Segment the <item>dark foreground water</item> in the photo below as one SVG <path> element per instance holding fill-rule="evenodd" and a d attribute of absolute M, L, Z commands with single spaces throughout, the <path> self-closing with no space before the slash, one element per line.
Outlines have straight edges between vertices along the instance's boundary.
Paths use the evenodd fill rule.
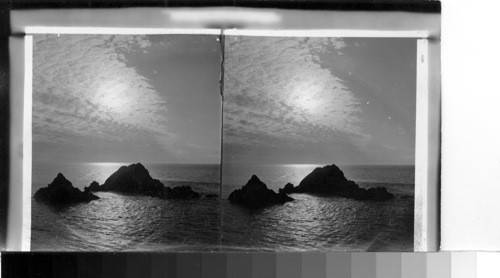
<path fill-rule="evenodd" d="M 230 204 L 226 198 L 232 190 L 239 188 L 254 174 L 276 191 L 287 182 L 297 183 L 317 166 L 315 165 L 278 165 L 257 167 L 242 165 L 224 165 L 223 186 L 223 198 L 202 198 L 198 200 L 163 200 L 151 197 L 127 195 L 108 192 L 97 193 L 99 200 L 71 206 L 55 207 L 32 201 L 32 250 L 75 250 L 98 251 L 137 250 L 173 250 L 180 251 L 209 250 L 310 251 L 314 250 L 413 251 L 414 177 L 414 166 L 340 166 L 346 176 L 364 187 L 383 186 L 396 195 L 396 200 L 385 202 L 362 202 L 341 198 L 316 196 L 307 194 L 290 194 L 296 200 L 283 205 L 252 211 Z M 219 165 L 180 165 L 154 164 L 146 166 L 152 177 L 159 179 L 167 186 L 190 185 L 194 190 L 203 194 L 219 194 Z M 122 164 L 86 164 L 52 165 L 33 165 L 33 192 L 51 182 L 58 172 L 62 172 L 74 185 L 82 189 L 94 180 L 103 183 L 106 178 L 119 168 Z"/>
<path fill-rule="evenodd" d="M 99 200 L 70 206 L 56 207 L 33 201 L 32 206 L 32 250 L 76 250 L 95 251 L 136 250 L 215 250 L 219 241 L 220 213 L 219 198 L 202 198 L 198 200 L 165 200 L 144 196 L 127 195 L 109 192 L 98 192 Z M 154 165 L 145 165 L 153 178 L 159 179 L 168 186 L 190 185 L 195 191 L 205 194 L 219 194 L 219 165 L 178 165 L 156 164 Z M 62 172 L 75 186 L 82 188 L 94 180 L 102 184 L 106 178 L 119 168 L 122 164 L 87 164 L 49 165 L 45 164 L 34 168 L 33 175 L 33 192 L 51 182 L 58 172 Z"/>
<path fill-rule="evenodd" d="M 223 249 L 292 251 L 331 250 L 370 251 L 413 251 L 414 217 L 414 166 L 340 166 L 347 178 L 355 181 L 362 187 L 384 186 L 397 197 L 394 201 L 381 202 L 357 201 L 343 198 L 315 196 L 308 194 L 290 194 L 296 200 L 282 205 L 254 211 L 236 207 L 227 201 L 227 197 L 234 189 L 239 188 L 246 183 L 252 174 L 256 174 L 263 182 L 276 191 L 290 181 L 296 185 L 318 165 L 283 165 L 253 166 L 232 164 L 234 165 L 224 165 L 223 183 L 222 238 Z"/>

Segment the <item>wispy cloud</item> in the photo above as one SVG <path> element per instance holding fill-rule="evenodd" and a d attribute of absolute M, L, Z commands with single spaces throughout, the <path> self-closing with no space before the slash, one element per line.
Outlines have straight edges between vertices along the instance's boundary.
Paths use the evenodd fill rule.
<path fill-rule="evenodd" d="M 138 73 L 135 68 L 127 65 L 127 55 L 134 52 L 146 54 L 152 43 L 144 36 L 102 36 L 47 35 L 35 37 L 34 52 L 33 113 L 33 138 L 35 142 L 62 143 L 69 141 L 73 144 L 87 144 L 94 139 L 117 142 L 151 136 L 165 139 L 174 136 L 166 131 L 165 96 L 160 94 L 150 83 L 148 79 Z"/>
<path fill-rule="evenodd" d="M 359 108 L 360 103 L 342 79 L 334 75 L 331 70 L 322 66 L 321 57 L 331 54 L 342 55 L 341 51 L 346 45 L 343 40 L 332 38 L 281 38 L 259 37 L 231 37 L 226 40 L 225 71 L 226 75 L 224 113 L 224 143 L 244 144 L 258 146 L 269 146 L 287 144 L 291 146 L 312 143 L 320 143 L 349 142 L 360 147 L 366 146 L 372 137 L 363 133 L 359 127 L 361 110 Z"/>

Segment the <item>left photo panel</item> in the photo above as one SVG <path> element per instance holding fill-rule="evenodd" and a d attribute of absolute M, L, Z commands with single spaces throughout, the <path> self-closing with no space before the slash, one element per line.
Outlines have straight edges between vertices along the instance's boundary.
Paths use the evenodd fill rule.
<path fill-rule="evenodd" d="M 185 35 L 33 35 L 32 142 L 32 186 L 31 251 L 169 251 L 216 250 L 219 243 L 220 211 L 221 96 L 220 92 L 221 48 L 218 35 L 193 34 Z"/>

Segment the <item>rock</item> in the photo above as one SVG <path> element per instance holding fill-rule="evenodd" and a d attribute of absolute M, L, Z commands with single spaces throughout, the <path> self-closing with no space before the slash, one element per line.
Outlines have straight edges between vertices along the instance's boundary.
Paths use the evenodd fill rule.
<path fill-rule="evenodd" d="M 290 183 L 287 183 L 284 188 L 280 189 L 279 190 L 280 194 L 281 192 L 283 193 L 290 194 L 288 193 L 293 193 L 294 189 L 294 185 Z"/>
<path fill-rule="evenodd" d="M 172 187 L 174 188 L 166 187 L 164 193 L 164 195 L 160 198 L 167 199 L 182 199 L 186 200 L 187 199 L 196 199 L 202 196 L 198 193 L 192 190 L 190 186 L 179 186 L 177 187 Z"/>
<path fill-rule="evenodd" d="M 228 198 L 230 202 L 236 204 L 251 208 L 259 208 L 272 205 L 279 204 L 283 204 L 290 201 L 295 200 L 282 192 L 277 193 L 272 190 L 267 188 L 266 184 L 261 181 L 256 175 L 253 175 L 249 181 L 240 189 L 235 190 L 230 194 Z"/>
<path fill-rule="evenodd" d="M 84 192 L 94 192 L 99 191 L 99 186 L 100 186 L 98 182 L 94 181 L 89 185 L 89 186 L 84 188 Z"/>
<path fill-rule="evenodd" d="M 205 198 L 215 198 L 219 196 L 218 194 L 209 194 L 205 195 Z"/>
<path fill-rule="evenodd" d="M 286 193 L 309 193 L 323 195 L 343 197 L 358 200 L 384 201 L 394 199 L 394 195 L 389 192 L 383 187 L 369 188 L 371 189 L 360 188 L 356 183 L 345 178 L 344 173 L 334 164 L 317 168 L 303 179 L 297 187 L 294 187 L 290 184 L 288 184 L 280 191 Z"/>
<path fill-rule="evenodd" d="M 395 196 L 391 193 L 388 192 L 386 188 L 382 187 L 378 187 L 374 188 L 364 189 L 361 190 L 365 190 L 367 196 L 366 196 L 368 200 L 377 201 L 385 201 L 390 199 L 394 199 Z"/>
<path fill-rule="evenodd" d="M 124 193 L 145 195 L 155 197 L 162 197 L 164 193 L 164 185 L 159 180 L 153 179 L 150 175 L 148 170 L 140 163 L 137 163 L 126 166 L 122 166 L 109 177 L 106 179 L 105 183 L 98 187 L 92 186 L 93 182 L 89 187 L 93 187 L 93 191 L 110 191 Z"/>
<path fill-rule="evenodd" d="M 88 191 L 83 192 L 79 189 L 74 187 L 70 181 L 65 178 L 63 174 L 59 173 L 53 181 L 47 187 L 39 189 L 34 196 L 35 200 L 52 204 L 67 204 L 83 202 L 89 202 L 93 200 L 99 199 L 100 198 Z"/>
<path fill-rule="evenodd" d="M 200 194 L 194 191 L 188 186 L 172 187 L 174 188 L 166 187 L 158 180 L 151 177 L 148 170 L 140 163 L 137 163 L 126 166 L 122 166 L 107 179 L 104 184 L 99 186 L 97 182 L 93 182 L 84 189 L 92 192 L 103 191 L 107 191 L 143 195 L 165 199 L 192 199 L 199 198 Z"/>

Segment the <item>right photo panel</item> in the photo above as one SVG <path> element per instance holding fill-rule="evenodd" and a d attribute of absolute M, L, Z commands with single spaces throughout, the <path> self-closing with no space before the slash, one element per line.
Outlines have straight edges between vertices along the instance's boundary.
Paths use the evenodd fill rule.
<path fill-rule="evenodd" d="M 361 38 L 225 36 L 222 152 L 222 250 L 246 251 L 414 251 L 414 244 L 416 80 L 416 38 Z"/>

